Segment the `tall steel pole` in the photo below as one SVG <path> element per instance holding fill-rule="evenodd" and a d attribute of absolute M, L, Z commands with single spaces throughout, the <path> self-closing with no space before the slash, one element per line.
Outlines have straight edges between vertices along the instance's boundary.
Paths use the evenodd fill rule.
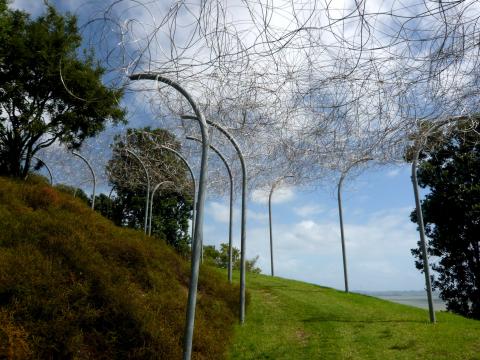
<path fill-rule="evenodd" d="M 38 157 L 34 155 L 34 156 L 31 157 L 42 163 L 45 167 L 46 168 L 49 175 L 50 181 L 50 185 L 53 185 L 53 178 L 51 170 L 47 164 L 43 160 Z"/>
<path fill-rule="evenodd" d="M 146 202 L 145 207 L 144 228 L 144 233 L 147 234 L 148 214 L 149 207 L 150 187 L 151 186 L 149 173 L 144 163 L 137 154 L 132 151 L 128 149 L 124 149 L 125 151 L 133 156 L 138 160 L 142 167 L 146 175 L 147 183 Z"/>
<path fill-rule="evenodd" d="M 151 226 L 153 214 L 152 209 L 153 211 L 153 202 L 156 191 L 160 188 L 160 186 L 166 183 L 170 183 L 173 184 L 173 182 L 171 181 L 163 181 L 157 184 L 156 184 L 151 193 L 150 205 L 150 209 L 149 213 L 150 213 L 149 217 L 148 234 L 150 236 L 151 236 L 151 232 L 152 226 Z"/>
<path fill-rule="evenodd" d="M 159 145 L 159 147 L 172 153 L 178 157 L 184 164 L 187 168 L 191 176 L 193 185 L 193 196 L 192 203 L 193 201 L 192 220 L 192 245 L 194 242 L 194 237 L 195 233 L 194 231 L 194 227 L 196 216 L 196 190 L 197 188 L 196 179 L 193 172 L 192 168 L 186 159 L 177 151 L 167 146 L 163 145 Z M 203 243 L 201 247 L 203 250 Z M 151 213 L 150 216 L 151 218 Z"/>
<path fill-rule="evenodd" d="M 228 131 L 218 124 L 207 119 L 207 124 L 215 128 L 225 135 L 234 147 L 240 160 L 242 173 L 242 193 L 241 216 L 241 249 L 240 272 L 240 311 L 239 313 L 240 323 L 244 324 L 245 318 L 245 290 L 246 286 L 245 282 L 246 268 L 245 264 L 246 258 L 246 205 L 247 201 L 246 197 L 247 193 L 247 172 L 243 154 L 238 144 Z M 188 119 L 196 119 L 196 117 L 188 115 L 185 115 L 181 118 Z"/>
<path fill-rule="evenodd" d="M 274 276 L 274 265 L 273 246 L 273 240 L 272 219 L 272 212 L 271 207 L 272 209 L 271 202 L 273 193 L 275 189 L 280 183 L 282 181 L 286 178 L 290 178 L 294 176 L 290 175 L 287 175 L 281 177 L 274 181 L 274 182 L 271 187 L 269 195 L 268 203 L 269 217 L 269 227 L 270 243 L 270 247 L 271 269 L 271 276 Z"/>
<path fill-rule="evenodd" d="M 341 237 L 342 254 L 344 275 L 345 291 L 347 293 L 349 292 L 348 277 L 347 265 L 346 248 L 344 232 L 343 216 L 342 205 L 341 193 L 341 189 L 344 179 L 351 168 L 360 163 L 372 160 L 372 158 L 361 158 L 355 161 L 354 161 L 342 172 L 338 183 L 337 190 L 338 204 L 339 218 Z"/>
<path fill-rule="evenodd" d="M 175 82 L 158 74 L 152 73 L 142 73 L 129 76 L 131 80 L 139 80 L 146 79 L 164 83 L 172 87 L 185 97 L 191 106 L 199 123 L 201 129 L 202 143 L 202 151 L 197 202 L 197 209 L 195 223 L 195 232 L 194 241 L 192 249 L 191 276 L 189 288 L 184 339 L 183 360 L 191 360 L 195 314 L 198 280 L 201 250 L 200 245 L 203 238 L 203 229 L 204 213 L 205 195 L 207 176 L 207 164 L 209 144 L 208 126 L 203 114 L 190 95 L 185 89 Z"/>
<path fill-rule="evenodd" d="M 454 117 L 450 117 L 438 122 L 428 129 L 423 135 L 423 139 L 416 139 L 414 146 L 414 150 L 412 162 L 412 169 L 411 178 L 413 187 L 419 231 L 420 239 L 420 246 L 422 254 L 422 260 L 424 272 L 428 304 L 429 304 L 429 315 L 431 324 L 436 322 L 433 300 L 429 266 L 424 224 L 423 217 L 423 213 L 419 196 L 417 173 L 417 167 L 419 155 L 422 149 L 422 145 L 419 140 L 426 141 L 432 132 L 452 122 L 456 122 L 469 119 L 469 116 L 456 116 Z"/>
<path fill-rule="evenodd" d="M 210 144 L 210 148 L 217 154 L 224 164 L 227 170 L 230 182 L 230 191 L 229 214 L 229 237 L 228 260 L 228 281 L 232 284 L 232 266 L 233 268 L 232 259 L 233 255 L 232 238 L 233 210 L 233 189 L 234 191 L 233 176 L 230 167 L 227 161 L 221 152 L 217 148 Z M 197 138 L 190 136 L 186 136 L 187 139 L 196 141 L 201 143 L 201 140 Z"/>
<path fill-rule="evenodd" d="M 90 164 L 87 159 L 77 152 L 73 151 L 72 150 L 72 154 L 78 157 L 84 161 L 84 162 L 88 167 L 91 172 L 93 180 L 93 185 L 92 198 L 91 209 L 94 210 L 95 202 L 96 182 L 96 176 L 92 166 Z"/>
<path fill-rule="evenodd" d="M 431 324 L 436 322 L 436 321 L 433 303 L 432 291 L 429 267 L 427 250 L 425 236 L 425 232 L 423 218 L 423 214 L 421 205 L 419 197 L 418 182 L 417 177 L 417 166 L 419 155 L 421 148 L 415 149 L 414 156 L 412 162 L 412 171 L 411 178 L 414 192 L 416 211 L 418 222 L 420 237 L 420 245 L 422 254 L 423 266 L 429 309 L 429 315 Z"/>
<path fill-rule="evenodd" d="M 337 189 L 338 205 L 339 217 L 341 237 L 342 254 L 343 264 L 344 277 L 345 291 L 347 293 L 349 292 L 348 281 L 347 261 L 346 254 L 345 238 L 344 234 L 343 215 L 342 207 L 341 192 L 341 187 L 346 173 L 342 173 L 338 185 Z"/>

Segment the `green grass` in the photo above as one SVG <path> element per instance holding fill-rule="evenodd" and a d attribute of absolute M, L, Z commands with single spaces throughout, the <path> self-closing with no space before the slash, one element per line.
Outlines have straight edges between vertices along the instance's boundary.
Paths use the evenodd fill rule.
<path fill-rule="evenodd" d="M 244 325 L 236 327 L 233 343 L 230 348 L 228 359 L 295 359 L 456 359 L 467 360 L 480 359 L 480 321 L 471 320 L 445 312 L 437 313 L 438 324 L 433 325 L 428 322 L 428 311 L 359 294 L 346 294 L 340 291 L 291 280 L 261 275 L 247 274 L 247 285 L 251 298 Z"/>

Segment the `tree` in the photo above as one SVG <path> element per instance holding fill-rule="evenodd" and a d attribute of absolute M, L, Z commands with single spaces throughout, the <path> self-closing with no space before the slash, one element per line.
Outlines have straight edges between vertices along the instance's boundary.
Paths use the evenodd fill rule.
<path fill-rule="evenodd" d="M 115 123 L 124 121 L 125 112 L 118 103 L 124 91 L 106 86 L 101 82 L 105 71 L 95 60 L 93 50 L 84 50 L 82 57 L 79 52 L 82 40 L 78 30 L 76 17 L 71 15 L 62 16 L 51 6 L 47 6 L 45 14 L 33 21 L 26 12 L 7 9 L 5 0 L 0 0 L 0 175 L 25 177 L 30 168 L 32 158 L 38 151 L 51 145 L 57 141 L 73 148 L 78 148 L 86 138 L 94 135 L 103 130 L 105 123 L 110 120 Z"/>
<path fill-rule="evenodd" d="M 222 243 L 219 250 L 216 249 L 214 245 L 208 245 L 204 246 L 204 257 L 206 262 L 218 267 L 223 268 L 228 268 L 228 244 Z M 254 273 L 261 273 L 261 269 L 256 266 L 259 257 L 258 255 L 254 258 L 246 261 L 246 271 Z M 240 249 L 233 247 L 232 250 L 232 257 L 233 269 L 240 269 Z"/>
<path fill-rule="evenodd" d="M 480 152 L 480 128 L 477 123 L 476 129 L 471 129 L 464 125 L 459 125 L 457 131 L 449 135 L 442 143 L 425 154 L 418 171 L 419 186 L 430 189 L 422 203 L 426 235 L 430 238 L 428 250 L 429 254 L 439 259 L 430 266 L 439 275 L 433 279 L 433 287 L 440 290 L 440 297 L 446 302 L 448 310 L 469 317 L 480 319 Z M 422 268 L 420 248 L 412 249 L 418 270 Z M 411 221 L 417 222 L 416 212 L 412 212 Z"/>
<path fill-rule="evenodd" d="M 137 154 L 148 169 L 152 190 L 156 184 L 166 181 L 171 182 L 160 187 L 155 194 L 152 210 L 152 234 L 164 239 L 180 253 L 186 255 L 189 251 L 190 237 L 188 233 L 189 221 L 192 208 L 192 193 L 191 180 L 183 163 L 169 153 L 162 149 L 159 145 L 167 145 L 172 149 L 180 150 L 180 145 L 173 134 L 163 129 L 152 130 L 148 128 L 142 129 L 128 129 L 125 137 L 117 136 L 113 145 L 113 156 L 107 166 L 107 171 L 115 192 L 113 200 L 113 209 L 109 211 L 112 220 L 118 225 L 140 229 L 144 227 L 146 195 L 146 176 L 140 162 L 125 150 L 127 149 Z"/>

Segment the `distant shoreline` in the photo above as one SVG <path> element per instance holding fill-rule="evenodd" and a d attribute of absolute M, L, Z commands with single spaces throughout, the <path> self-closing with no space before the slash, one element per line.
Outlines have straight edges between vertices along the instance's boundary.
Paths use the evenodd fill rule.
<path fill-rule="evenodd" d="M 411 290 L 409 291 L 355 291 L 355 292 L 366 295 L 371 296 L 390 301 L 397 303 L 418 307 L 419 308 L 428 309 L 428 305 L 427 296 L 425 291 Z M 443 300 L 440 299 L 438 293 L 434 292 L 433 297 L 434 307 L 436 311 L 446 310 L 446 306 Z"/>

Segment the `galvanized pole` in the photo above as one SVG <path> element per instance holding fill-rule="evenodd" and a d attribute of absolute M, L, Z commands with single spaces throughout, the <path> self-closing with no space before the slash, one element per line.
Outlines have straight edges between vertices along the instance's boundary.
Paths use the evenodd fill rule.
<path fill-rule="evenodd" d="M 349 292 L 348 281 L 347 263 L 346 252 L 345 239 L 344 235 L 343 214 L 342 210 L 341 191 L 341 187 L 346 173 L 344 172 L 343 172 L 340 178 L 340 180 L 338 184 L 337 192 L 338 200 L 338 206 L 340 226 L 341 236 L 342 255 L 343 263 L 344 276 L 345 292 L 347 293 Z"/>
<path fill-rule="evenodd" d="M 123 149 L 127 152 L 133 156 L 138 160 L 145 172 L 147 180 L 147 186 L 146 199 L 145 210 L 144 229 L 144 233 L 147 234 L 148 214 L 149 207 L 150 187 L 151 186 L 149 173 L 144 163 L 137 154 L 132 151 L 128 149 Z"/>
<path fill-rule="evenodd" d="M 203 236 L 203 229 L 205 194 L 207 175 L 207 164 L 209 144 L 208 126 L 202 113 L 190 95 L 185 89 L 175 82 L 158 74 L 152 73 L 143 73 L 129 76 L 131 80 L 139 80 L 146 79 L 164 83 L 172 87 L 182 94 L 191 105 L 201 129 L 202 143 L 202 151 L 197 203 L 197 209 L 194 229 L 195 233 L 192 249 L 191 276 L 189 288 L 184 339 L 183 360 L 191 360 L 195 314 L 198 280 L 201 250 L 200 246 Z"/>
<path fill-rule="evenodd" d="M 95 201 L 96 183 L 96 176 L 94 171 L 87 159 L 80 154 L 74 151 L 72 151 L 72 154 L 78 157 L 84 161 L 90 170 L 92 175 L 93 180 L 93 184 L 92 199 L 91 209 L 94 210 Z"/>
<path fill-rule="evenodd" d="M 31 157 L 41 162 L 45 167 L 46 168 L 49 175 L 50 181 L 50 185 L 53 185 L 53 178 L 51 170 L 48 166 L 43 160 L 38 157 L 34 155 L 34 156 Z"/>
<path fill-rule="evenodd" d="M 417 177 L 417 166 L 420 150 L 422 149 L 418 148 L 415 151 L 414 156 L 412 162 L 412 171 L 411 178 L 414 192 L 416 211 L 418 222 L 420 237 L 420 245 L 422 254 L 423 266 L 429 309 L 429 315 L 431 324 L 436 322 L 433 302 L 431 283 L 429 268 L 428 257 L 425 236 L 425 232 L 423 218 L 423 214 L 421 205 L 419 197 L 418 182 Z"/>
<path fill-rule="evenodd" d="M 230 182 L 230 192 L 229 215 L 229 237 L 228 260 L 228 281 L 232 284 L 232 268 L 233 266 L 232 261 L 233 253 L 232 240 L 233 208 L 233 191 L 234 187 L 233 180 L 233 176 L 229 165 L 225 158 L 222 154 L 217 148 L 210 144 L 210 148 L 217 154 L 224 164 L 227 170 Z M 187 139 L 196 141 L 201 143 L 201 140 L 197 138 L 190 136 L 186 136 Z"/>
<path fill-rule="evenodd" d="M 272 223 L 272 219 L 271 202 L 273 191 L 276 185 L 276 181 L 272 186 L 269 195 L 268 203 L 269 219 L 269 227 L 270 243 L 270 247 L 271 267 L 271 275 L 273 278 L 274 274 L 274 270 L 273 249 L 273 244 Z"/>
<path fill-rule="evenodd" d="M 429 315 L 431 324 L 436 322 L 436 321 L 434 308 L 430 275 L 427 248 L 425 236 L 425 232 L 422 209 L 419 196 L 417 173 L 417 167 L 419 155 L 422 149 L 419 139 L 416 139 L 414 146 L 414 152 L 412 162 L 412 170 L 411 177 L 414 193 L 415 201 L 420 237 L 420 244 L 422 255 L 422 259 L 425 279 L 425 283 L 427 294 L 427 298 L 429 306 Z M 436 123 L 423 134 L 425 141 L 431 133 L 441 127 L 450 123 L 469 119 L 469 116 L 456 116 L 454 117 L 450 117 Z"/>
<path fill-rule="evenodd" d="M 112 200 L 111 197 L 114 190 L 113 186 L 109 193 L 108 198 L 109 200 L 108 205 L 108 209 L 109 209 L 108 213 L 110 217 L 110 220 L 114 220 L 112 219 L 113 217 L 112 205 L 111 207 Z"/>
<path fill-rule="evenodd" d="M 149 217 L 148 234 L 150 236 L 151 236 L 151 232 L 152 226 L 151 226 L 153 214 L 152 209 L 153 211 L 153 202 L 156 191 L 160 188 L 160 186 L 166 183 L 170 183 L 173 184 L 173 182 L 171 181 L 162 181 L 156 185 L 151 193 L 150 205 L 150 209 L 149 213 L 150 213 Z"/>
<path fill-rule="evenodd" d="M 229 132 L 217 123 L 207 120 L 207 124 L 214 127 L 225 135 L 235 148 L 240 160 L 242 172 L 242 193 L 241 216 L 241 249 L 240 272 L 240 311 L 239 315 L 240 321 L 243 324 L 245 320 L 245 289 L 246 287 L 245 282 L 246 268 L 245 264 L 246 248 L 246 205 L 247 201 L 246 197 L 247 193 L 247 172 L 243 154 L 235 139 L 231 136 Z M 186 115 L 181 118 L 188 119 L 197 119 L 193 116 Z"/>
<path fill-rule="evenodd" d="M 373 159 L 368 157 L 366 158 L 361 158 L 353 162 L 342 172 L 338 183 L 337 190 L 338 204 L 339 218 L 341 237 L 342 254 L 343 264 L 344 277 L 345 287 L 345 292 L 347 293 L 349 292 L 348 279 L 347 263 L 346 250 L 345 238 L 344 234 L 343 213 L 342 209 L 341 188 L 344 180 L 349 170 L 353 168 L 356 165 L 360 163 L 372 160 Z"/>
<path fill-rule="evenodd" d="M 269 215 L 269 224 L 270 246 L 271 268 L 271 276 L 274 276 L 274 272 L 273 241 L 272 219 L 272 217 L 271 202 L 273 193 L 278 184 L 286 178 L 291 178 L 294 176 L 292 175 L 287 175 L 281 177 L 274 181 L 274 182 L 271 187 L 269 195 L 268 203 Z"/>
<path fill-rule="evenodd" d="M 185 165 L 187 168 L 191 176 L 193 185 L 193 196 L 192 203 L 193 201 L 192 208 L 193 206 L 192 215 L 192 245 L 194 241 L 194 228 L 196 213 L 196 187 L 197 189 L 196 179 L 193 172 L 192 168 L 186 159 L 177 151 L 167 146 L 163 145 L 159 145 L 159 147 L 172 153 L 178 157 Z M 203 245 L 202 243 L 202 247 L 203 249 Z"/>

